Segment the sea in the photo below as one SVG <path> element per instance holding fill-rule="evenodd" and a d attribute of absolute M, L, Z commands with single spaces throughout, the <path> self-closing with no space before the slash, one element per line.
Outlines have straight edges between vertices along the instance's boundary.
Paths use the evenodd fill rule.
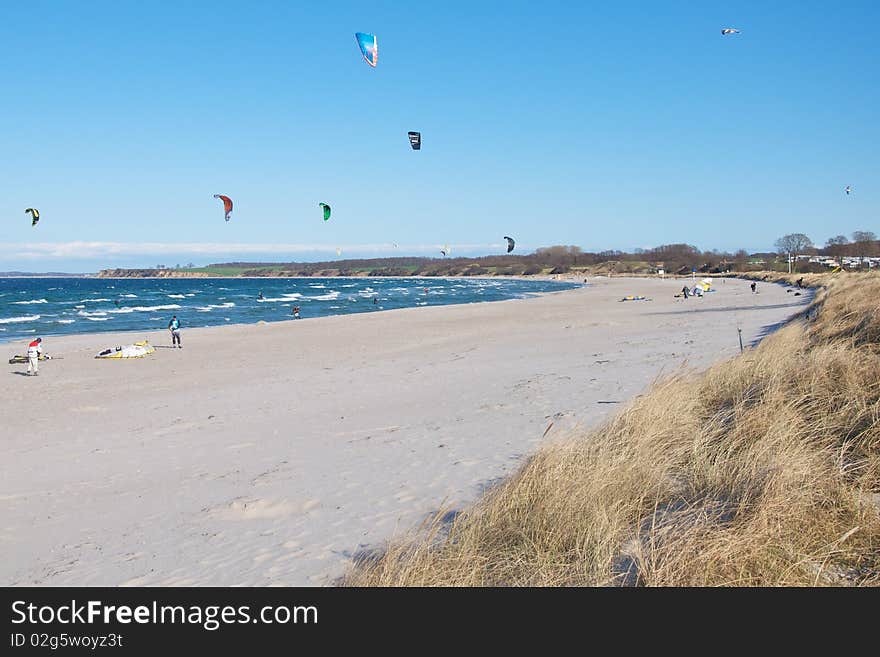
<path fill-rule="evenodd" d="M 112 279 L 94 278 L 0 278 L 0 342 L 84 333 L 153 330 L 166 328 L 172 315 L 177 316 L 184 328 L 292 320 L 294 306 L 299 306 L 301 319 L 404 308 L 486 302 L 522 298 L 580 286 L 574 283 L 540 280 L 460 278 L 287 278 L 283 279 L 225 278 Z"/>

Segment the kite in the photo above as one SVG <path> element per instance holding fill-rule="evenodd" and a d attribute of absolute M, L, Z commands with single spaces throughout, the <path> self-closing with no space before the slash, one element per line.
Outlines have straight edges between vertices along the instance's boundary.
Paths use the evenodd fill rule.
<path fill-rule="evenodd" d="M 451 249 L 450 248 L 447 243 L 447 245 L 444 245 L 443 249 L 441 249 L 441 253 L 443 256 L 447 256 L 451 253 Z"/>
<path fill-rule="evenodd" d="M 513 251 L 515 246 L 515 240 L 512 238 L 508 236 L 504 236 L 504 238 L 507 242 L 507 253 L 509 253 Z"/>
<path fill-rule="evenodd" d="M 225 221 L 229 222 L 231 213 L 233 209 L 233 202 L 228 196 L 216 194 L 213 197 L 213 198 L 222 200 L 224 206 L 225 216 Z"/>
<path fill-rule="evenodd" d="M 378 53 L 377 41 L 376 36 L 371 34 L 357 32 L 355 36 L 365 61 L 372 67 L 376 67 L 377 63 Z"/>
<path fill-rule="evenodd" d="M 724 28 L 721 30 L 721 34 L 724 35 L 741 34 L 740 30 L 732 28 Z"/>
<path fill-rule="evenodd" d="M 844 190 L 847 195 L 850 195 L 851 191 L 851 186 L 847 185 Z"/>
<path fill-rule="evenodd" d="M 32 216 L 32 227 L 37 225 L 40 219 L 40 214 L 38 210 L 33 208 L 28 208 L 25 210 L 25 214 L 30 213 Z"/>
<path fill-rule="evenodd" d="M 420 150 L 421 144 L 421 137 L 420 132 L 413 132 L 411 131 L 407 133 L 413 150 Z"/>
<path fill-rule="evenodd" d="M 341 248 L 336 248 L 336 254 L 337 256 L 341 256 L 342 251 Z"/>
<path fill-rule="evenodd" d="M 318 205 L 322 208 L 323 212 L 323 218 L 325 222 L 330 218 L 331 214 L 331 210 L 330 206 L 325 203 L 319 203 Z"/>

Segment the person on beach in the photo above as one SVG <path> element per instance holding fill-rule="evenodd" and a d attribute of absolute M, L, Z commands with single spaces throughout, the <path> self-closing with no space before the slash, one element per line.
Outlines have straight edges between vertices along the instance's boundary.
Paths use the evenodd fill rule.
<path fill-rule="evenodd" d="M 300 307 L 298 306 L 294 306 L 292 312 L 293 315 L 295 319 L 299 319 L 300 317 Z"/>
<path fill-rule="evenodd" d="M 803 276 L 796 281 L 796 286 L 799 288 L 803 288 Z"/>
<path fill-rule="evenodd" d="M 378 300 L 375 296 L 373 299 L 373 303 L 374 305 L 378 303 Z"/>
<path fill-rule="evenodd" d="M 42 344 L 42 338 L 38 337 L 33 341 L 29 343 L 27 353 L 28 367 L 27 372 L 28 376 L 34 375 L 35 376 L 39 374 L 39 369 L 38 365 L 39 361 L 39 357 L 43 354 Z"/>
<path fill-rule="evenodd" d="M 752 293 L 756 293 L 756 282 L 752 282 L 750 286 Z"/>
<path fill-rule="evenodd" d="M 182 348 L 181 342 L 180 331 L 180 323 L 175 314 L 171 319 L 169 323 L 168 328 L 171 332 L 172 338 L 172 347 L 173 349 L 176 345 L 178 348 Z"/>
<path fill-rule="evenodd" d="M 681 292 L 685 300 L 688 298 L 690 293 L 689 289 L 687 285 L 686 285 L 682 288 Z"/>

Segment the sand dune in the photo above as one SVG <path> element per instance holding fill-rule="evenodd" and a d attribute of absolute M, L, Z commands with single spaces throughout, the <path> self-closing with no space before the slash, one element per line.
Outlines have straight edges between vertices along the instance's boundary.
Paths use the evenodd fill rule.
<path fill-rule="evenodd" d="M 40 378 L 23 377 L 24 366 L 9 365 L 0 388 L 0 411 L 4 416 L 0 494 L 2 517 L 0 583 L 7 585 L 324 585 L 338 576 L 353 553 L 372 549 L 440 507 L 458 508 L 514 469 L 541 441 L 553 440 L 575 424 L 594 424 L 645 388 L 655 377 L 684 366 L 700 367 L 738 352 L 738 326 L 747 345 L 802 308 L 809 296 L 794 297 L 779 286 L 761 285 L 754 296 L 745 281 L 718 282 L 718 292 L 686 302 L 672 298 L 682 281 L 595 279 L 590 287 L 523 300 L 456 306 L 419 308 L 271 324 L 184 330 L 182 350 L 160 349 L 150 358 L 118 362 L 95 361 L 92 356 L 103 348 L 147 337 L 161 347 L 171 343 L 167 333 L 87 335 L 45 340 L 46 351 L 64 358 L 42 364 Z M 621 296 L 646 295 L 653 301 L 620 303 Z M 6 345 L 10 356 L 23 345 Z"/>

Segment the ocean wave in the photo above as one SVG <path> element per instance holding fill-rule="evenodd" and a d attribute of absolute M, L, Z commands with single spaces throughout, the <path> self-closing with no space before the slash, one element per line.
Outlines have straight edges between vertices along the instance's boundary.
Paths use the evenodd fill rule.
<path fill-rule="evenodd" d="M 261 303 L 266 302 L 287 302 L 295 300 L 301 298 L 303 294 L 297 293 L 292 293 L 288 294 L 285 294 L 281 297 L 266 298 L 262 299 L 257 299 L 257 302 Z M 309 298 L 319 298 L 317 297 L 306 297 Z"/>
<path fill-rule="evenodd" d="M 71 319 L 60 319 L 55 321 L 58 323 L 61 324 L 71 324 L 75 322 L 77 320 Z"/>
<path fill-rule="evenodd" d="M 14 304 L 18 305 L 39 304 L 48 303 L 47 299 L 42 298 L 40 299 L 36 299 L 23 301 L 11 302 Z"/>
<path fill-rule="evenodd" d="M 4 324 L 19 323 L 39 320 L 41 316 L 39 315 L 32 315 L 28 316 L 22 316 L 7 318 L 0 318 L 0 324 Z"/>
<path fill-rule="evenodd" d="M 168 298 L 178 299 L 182 299 L 186 298 L 186 295 L 180 294 L 167 294 Z"/>
<path fill-rule="evenodd" d="M 127 298 L 137 298 L 138 295 L 132 294 L 125 294 L 120 296 Z"/>
<path fill-rule="evenodd" d="M 113 319 L 109 317 L 86 317 L 87 320 L 94 321 L 107 321 L 111 319 Z"/>
<path fill-rule="evenodd" d="M 306 297 L 307 299 L 318 300 L 335 300 L 339 297 L 340 293 L 339 291 L 332 291 L 326 294 L 315 296 L 310 296 Z"/>
<path fill-rule="evenodd" d="M 196 310 L 200 312 L 209 312 L 214 309 L 228 308 L 236 306 L 234 302 L 228 302 L 221 304 L 213 304 L 206 306 L 200 307 L 196 307 Z"/>
<path fill-rule="evenodd" d="M 84 299 L 80 300 L 80 303 L 90 303 L 95 302 L 93 303 L 102 302 L 108 302 L 111 300 L 107 298 L 98 298 L 96 299 Z"/>
<path fill-rule="evenodd" d="M 80 316 L 89 318 L 92 317 L 103 317 L 107 315 L 107 312 L 101 311 L 89 312 L 82 310 L 77 313 Z"/>
<path fill-rule="evenodd" d="M 173 310 L 182 308 L 177 304 L 165 304 L 167 305 L 147 306 L 138 306 L 115 309 L 107 311 L 110 313 L 117 314 L 125 314 L 135 312 L 150 312 L 160 310 Z"/>

